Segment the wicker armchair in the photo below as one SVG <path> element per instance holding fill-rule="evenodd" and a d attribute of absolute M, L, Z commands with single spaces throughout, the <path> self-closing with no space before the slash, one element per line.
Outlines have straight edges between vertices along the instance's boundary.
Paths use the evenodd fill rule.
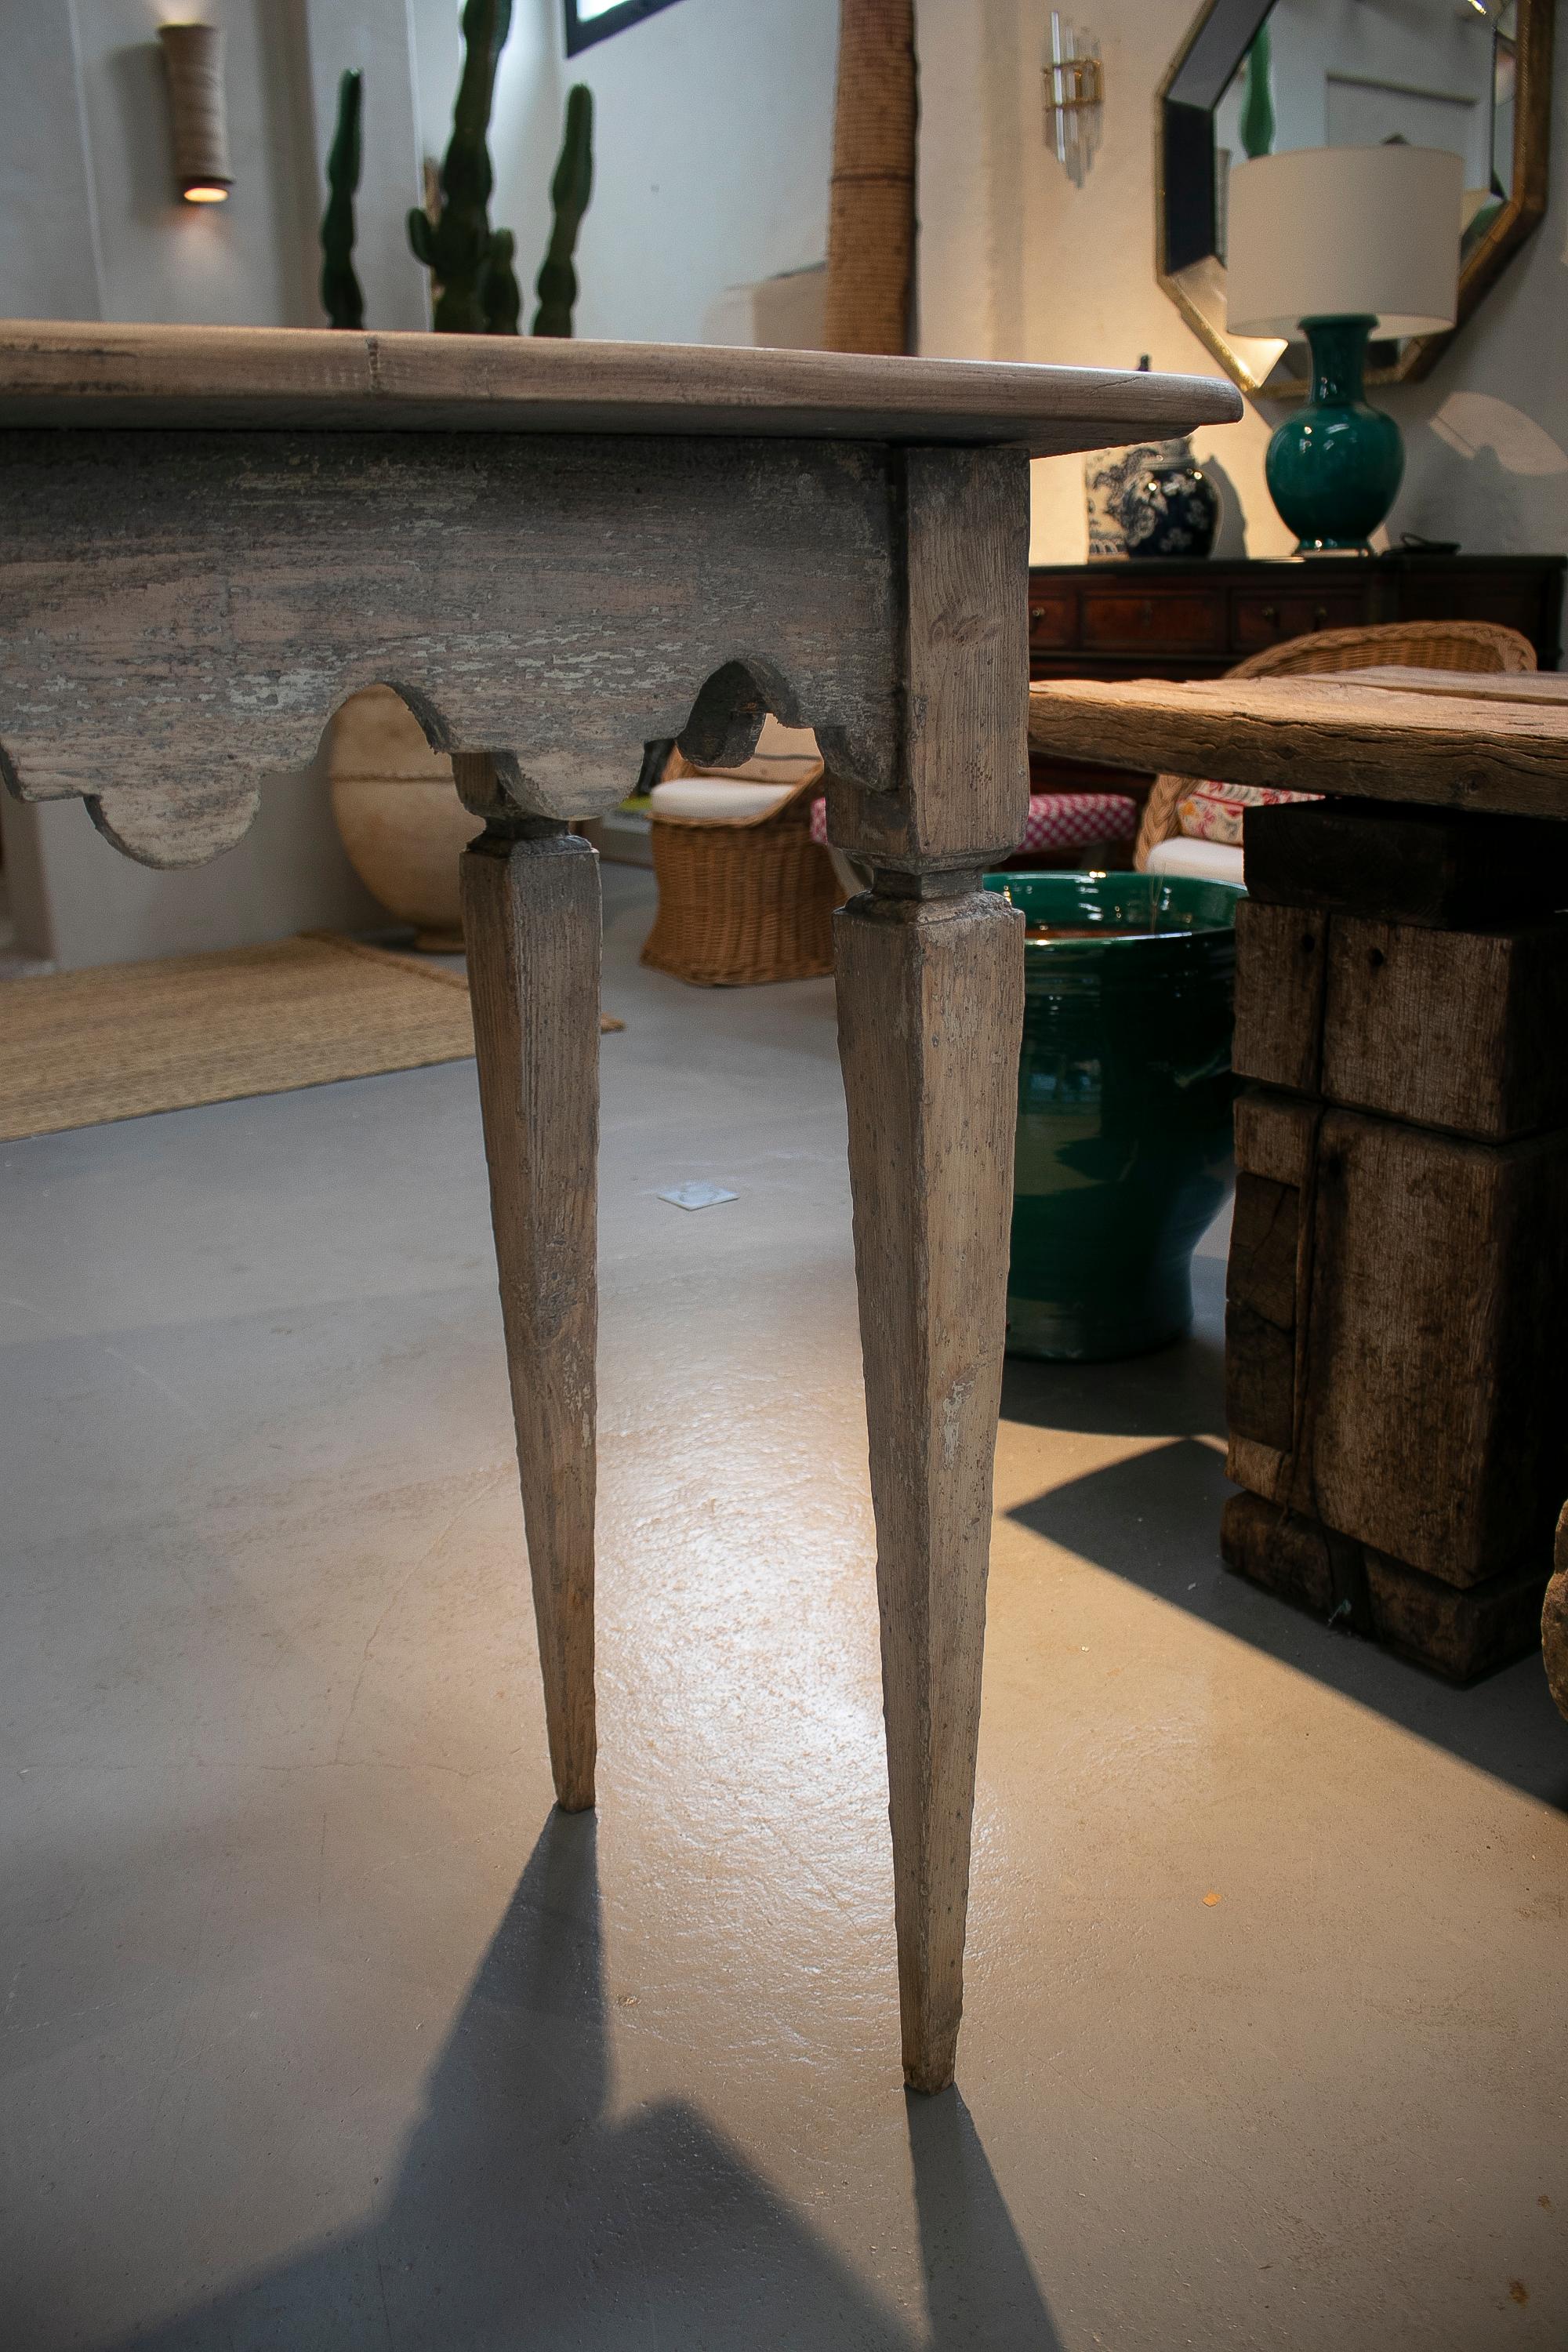
<path fill-rule="evenodd" d="M 759 757 L 736 771 L 701 770 L 673 752 L 663 781 L 753 780 L 765 803 L 770 784 L 784 794 L 752 814 L 674 814 L 656 793 L 650 813 L 654 867 L 658 887 L 658 911 L 640 961 L 697 986 L 745 986 L 824 975 L 833 969 L 831 915 L 846 896 L 828 852 L 812 838 L 812 803 L 822 789 L 823 762 L 812 745 L 809 759 L 770 719 L 759 747 Z"/>
<path fill-rule="evenodd" d="M 1502 625 L 1460 621 L 1419 621 L 1321 631 L 1286 641 L 1243 660 L 1226 675 L 1237 678 L 1271 675 L 1321 675 L 1357 668 L 1394 666 L 1494 673 L 1518 673 L 1536 668 L 1535 650 L 1521 634 Z M 1151 789 L 1138 838 L 1134 861 L 1139 871 L 1146 871 L 1151 850 L 1178 832 L 1178 803 L 1193 785 L 1190 778 L 1161 775 Z"/>

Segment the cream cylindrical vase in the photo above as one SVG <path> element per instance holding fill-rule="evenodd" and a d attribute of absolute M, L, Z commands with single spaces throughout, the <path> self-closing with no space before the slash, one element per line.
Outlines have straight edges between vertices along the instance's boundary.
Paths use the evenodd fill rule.
<path fill-rule="evenodd" d="M 416 927 L 416 947 L 433 952 L 462 948 L 458 855 L 483 828 L 457 795 L 450 757 L 430 751 L 418 722 L 392 688 L 377 685 L 356 693 L 342 706 L 332 721 L 328 763 L 332 812 L 348 858 L 365 887 L 392 914 Z"/>

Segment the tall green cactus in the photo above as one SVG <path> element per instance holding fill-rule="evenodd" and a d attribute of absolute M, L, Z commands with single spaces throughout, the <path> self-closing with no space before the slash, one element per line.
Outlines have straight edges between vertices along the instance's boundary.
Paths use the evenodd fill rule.
<path fill-rule="evenodd" d="M 487 333 L 519 335 L 522 296 L 512 265 L 515 253 L 515 238 L 510 230 L 499 230 L 494 233 L 481 284 L 481 300 Z"/>
<path fill-rule="evenodd" d="M 573 259 L 578 232 L 591 198 L 593 181 L 593 101 L 590 89 L 578 83 L 570 89 L 567 97 L 563 145 L 551 187 L 553 219 L 551 241 L 535 285 L 540 302 L 531 328 L 535 336 L 572 337 L 573 311 L 578 288 Z"/>
<path fill-rule="evenodd" d="M 454 131 L 440 171 L 441 211 L 435 223 L 417 207 L 408 215 L 408 236 L 415 257 L 431 271 L 440 289 L 433 320 L 437 331 L 513 332 L 521 304 L 510 272 L 510 252 L 495 253 L 498 237 L 490 228 L 488 210 L 494 177 L 486 142 L 500 57 L 510 30 L 512 0 L 467 0 L 462 17 L 465 53 L 454 113 Z M 503 323 L 510 305 L 512 325 Z"/>
<path fill-rule="evenodd" d="M 320 286 L 321 304 L 333 329 L 363 329 L 365 299 L 351 259 L 355 240 L 354 197 L 361 173 L 362 72 L 350 70 L 341 77 L 336 130 L 325 165 L 330 194 L 320 233 L 323 259 Z"/>
<path fill-rule="evenodd" d="M 1246 83 L 1239 120 L 1239 131 L 1248 159 L 1268 155 L 1272 150 L 1276 129 L 1271 84 L 1271 38 L 1267 20 L 1258 29 L 1246 57 Z"/>

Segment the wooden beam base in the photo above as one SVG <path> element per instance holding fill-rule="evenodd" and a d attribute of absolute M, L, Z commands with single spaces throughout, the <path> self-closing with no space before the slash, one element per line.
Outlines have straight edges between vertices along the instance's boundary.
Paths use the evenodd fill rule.
<path fill-rule="evenodd" d="M 1542 1604 L 1547 1580 L 1543 1565 L 1506 1571 L 1463 1591 L 1255 1495 L 1241 1492 L 1227 1502 L 1221 1520 L 1221 1550 L 1226 1566 L 1283 1600 L 1397 1652 L 1455 1684 L 1470 1684 L 1534 1650 L 1541 1641 Z"/>
<path fill-rule="evenodd" d="M 1556 1532 L 1554 1572 L 1547 1588 L 1541 1621 L 1541 1639 L 1548 1684 L 1560 1712 L 1568 1719 L 1568 1505 L 1564 1506 Z"/>

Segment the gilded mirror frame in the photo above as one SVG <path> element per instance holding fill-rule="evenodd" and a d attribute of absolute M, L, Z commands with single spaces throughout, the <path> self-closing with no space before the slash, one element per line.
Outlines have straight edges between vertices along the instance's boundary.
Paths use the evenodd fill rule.
<path fill-rule="evenodd" d="M 1273 0 L 1205 0 L 1158 88 L 1155 100 L 1156 274 L 1160 286 L 1237 384 L 1245 392 L 1283 401 L 1305 397 L 1306 379 L 1281 373 L 1268 381 L 1286 346 L 1278 339 L 1231 336 L 1226 325 L 1225 270 L 1214 249 L 1215 110 Z M 1456 328 L 1406 340 L 1394 364 L 1368 371 L 1370 385 L 1419 380 L 1428 372 L 1544 215 L 1548 192 L 1554 0 L 1516 0 L 1516 80 L 1511 192 L 1464 261 L 1460 273 Z M 1199 184 L 1207 184 L 1208 251 L 1202 252 L 1204 197 L 1191 194 Z"/>

